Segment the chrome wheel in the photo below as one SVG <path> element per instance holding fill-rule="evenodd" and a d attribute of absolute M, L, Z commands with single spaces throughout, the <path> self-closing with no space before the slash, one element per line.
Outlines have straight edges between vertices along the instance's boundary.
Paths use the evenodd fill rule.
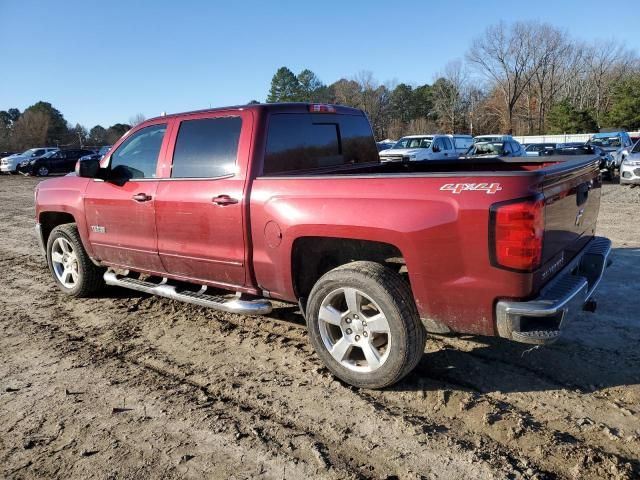
<path fill-rule="evenodd" d="M 318 314 L 319 332 L 325 347 L 335 360 L 348 369 L 359 372 L 372 372 L 381 367 L 388 358 L 391 345 L 391 335 L 387 318 L 376 302 L 363 292 L 355 288 L 345 287 L 330 292 L 323 300 Z"/>
<path fill-rule="evenodd" d="M 67 289 L 72 289 L 76 286 L 79 277 L 78 258 L 71 243 L 63 237 L 58 237 L 54 242 L 51 249 L 51 259 L 54 272 L 59 282 Z"/>

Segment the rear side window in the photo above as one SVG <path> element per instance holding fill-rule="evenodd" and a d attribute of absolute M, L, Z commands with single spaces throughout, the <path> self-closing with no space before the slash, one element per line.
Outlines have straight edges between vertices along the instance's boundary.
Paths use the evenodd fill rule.
<path fill-rule="evenodd" d="M 263 172 L 265 175 L 284 174 L 291 172 L 312 170 L 327 167 L 359 164 L 380 161 L 369 123 L 365 117 L 356 115 L 312 114 L 275 114 L 270 117 Z"/>
<path fill-rule="evenodd" d="M 173 156 L 172 178 L 212 178 L 229 175 L 235 173 L 235 168 L 242 122 L 241 117 L 221 117 L 181 121 Z"/>

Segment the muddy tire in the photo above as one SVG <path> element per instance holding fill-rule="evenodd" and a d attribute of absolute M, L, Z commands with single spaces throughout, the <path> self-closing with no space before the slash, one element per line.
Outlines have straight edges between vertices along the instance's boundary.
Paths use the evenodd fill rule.
<path fill-rule="evenodd" d="M 68 295 L 76 297 L 85 297 L 89 296 L 101 288 L 104 284 L 103 276 L 104 270 L 93 263 L 87 254 L 82 244 L 77 228 L 73 222 L 55 227 L 49 236 L 46 249 L 48 266 L 57 285 L 62 291 Z"/>
<path fill-rule="evenodd" d="M 335 268 L 321 277 L 311 291 L 307 305 L 307 323 L 311 342 L 317 354 L 334 375 L 350 385 L 366 388 L 382 388 L 396 383 L 410 372 L 419 362 L 424 352 L 425 342 L 425 332 L 409 287 L 399 274 L 378 263 L 363 261 L 357 261 Z"/>

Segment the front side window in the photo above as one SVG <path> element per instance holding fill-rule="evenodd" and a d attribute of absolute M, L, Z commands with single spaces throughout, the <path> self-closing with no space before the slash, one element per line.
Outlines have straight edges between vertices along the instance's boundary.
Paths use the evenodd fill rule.
<path fill-rule="evenodd" d="M 115 178 L 125 180 L 151 178 L 155 178 L 156 166 L 160 150 L 166 129 L 166 124 L 159 124 L 146 127 L 136 132 L 126 139 L 112 155 L 110 164 L 111 176 Z"/>
<path fill-rule="evenodd" d="M 241 117 L 220 117 L 181 121 L 173 156 L 172 178 L 212 178 L 234 174 L 242 123 Z"/>
<path fill-rule="evenodd" d="M 443 136 L 442 140 L 444 144 L 444 149 L 447 150 L 451 150 L 452 148 L 451 143 L 449 139 L 450 138 L 444 137 Z"/>

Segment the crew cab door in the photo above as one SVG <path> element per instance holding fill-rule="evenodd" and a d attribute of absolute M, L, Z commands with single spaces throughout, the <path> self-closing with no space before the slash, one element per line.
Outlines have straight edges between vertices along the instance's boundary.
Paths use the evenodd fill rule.
<path fill-rule="evenodd" d="M 89 232 L 89 239 L 97 258 L 109 264 L 150 272 L 164 272 L 157 250 L 157 235 L 155 223 L 155 199 L 158 182 L 156 172 L 159 158 L 162 158 L 167 145 L 168 131 L 168 123 L 159 121 L 153 124 L 147 124 L 133 132 L 117 144 L 111 154 L 103 160 L 102 166 L 108 165 L 108 171 L 106 180 L 95 179 L 88 184 L 84 198 L 85 213 Z"/>
<path fill-rule="evenodd" d="M 440 160 L 448 158 L 448 153 L 445 146 L 442 136 L 434 140 L 432 149 L 433 153 L 430 159 L 436 160 Z"/>
<path fill-rule="evenodd" d="M 156 219 L 159 255 L 167 272 L 197 282 L 228 288 L 245 285 L 245 272 L 246 252 L 244 232 L 245 188 L 252 127 L 252 113 L 245 111 L 235 110 L 186 115 L 177 118 L 167 157 L 167 164 L 156 194 Z"/>
<path fill-rule="evenodd" d="M 440 139 L 442 143 L 443 147 L 442 155 L 443 153 L 443 158 L 448 159 L 454 159 L 458 156 L 456 151 L 452 140 L 447 137 L 441 137 Z"/>

